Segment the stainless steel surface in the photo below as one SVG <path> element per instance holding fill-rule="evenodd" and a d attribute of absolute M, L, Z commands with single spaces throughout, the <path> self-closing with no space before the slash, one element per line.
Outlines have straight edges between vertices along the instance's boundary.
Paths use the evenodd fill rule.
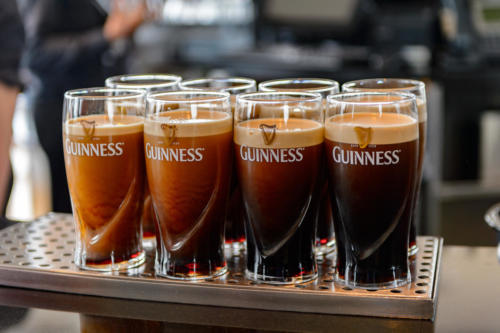
<path fill-rule="evenodd" d="M 412 270 L 414 278 L 411 285 L 403 288 L 384 290 L 351 290 L 333 282 L 334 269 L 330 259 L 323 260 L 320 264 L 320 277 L 317 281 L 298 286 L 274 286 L 253 283 L 243 277 L 244 257 L 233 257 L 228 260 L 231 273 L 222 278 L 200 282 L 189 282 L 169 280 L 155 276 L 153 268 L 153 254 L 148 254 L 146 266 L 137 271 L 121 273 L 99 273 L 78 270 L 73 263 L 74 227 L 71 214 L 50 214 L 31 223 L 21 224 L 3 230 L 0 234 L 0 285 L 87 295 L 103 296 L 127 299 L 240 308 L 311 313 L 356 315 L 398 318 L 433 319 L 435 313 L 442 240 L 434 237 L 419 237 L 417 241 L 420 249 L 416 263 Z"/>

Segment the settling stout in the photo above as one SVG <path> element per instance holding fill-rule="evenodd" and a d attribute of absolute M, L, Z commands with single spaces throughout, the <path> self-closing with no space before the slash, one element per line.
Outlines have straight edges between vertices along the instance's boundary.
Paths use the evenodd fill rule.
<path fill-rule="evenodd" d="M 175 110 L 156 114 L 146 118 L 145 127 L 145 145 L 146 167 L 152 198 L 154 213 L 158 223 L 159 231 L 157 249 L 157 273 L 171 278 L 193 278 L 215 276 L 225 273 L 227 269 L 223 251 L 223 231 L 231 170 L 232 118 L 230 113 L 204 110 L 198 110 L 194 113 L 187 110 Z"/>
<path fill-rule="evenodd" d="M 67 120 L 63 127 L 63 144 L 68 182 L 79 239 L 76 250 L 75 261 L 79 267 L 94 269 L 131 260 L 139 262 L 144 260 L 141 241 L 141 226 L 140 221 L 144 181 L 143 136 L 143 117 L 116 115 L 111 118 L 106 115 L 92 115 Z"/>
<path fill-rule="evenodd" d="M 319 170 L 322 159 L 323 143 L 323 125 L 315 120 L 291 118 L 287 119 L 271 118 L 244 120 L 235 126 L 235 153 L 238 176 L 243 196 L 243 201 L 246 215 L 247 249 L 247 274 L 250 278 L 269 282 L 284 283 L 310 280 L 317 275 L 314 253 L 313 254 L 316 205 L 319 194 Z"/>

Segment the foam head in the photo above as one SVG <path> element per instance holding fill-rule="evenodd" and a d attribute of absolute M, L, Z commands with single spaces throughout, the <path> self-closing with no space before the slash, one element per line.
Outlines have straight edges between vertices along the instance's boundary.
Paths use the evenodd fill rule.
<path fill-rule="evenodd" d="M 63 128 L 66 135 L 79 136 L 88 136 L 92 133 L 92 136 L 104 136 L 121 135 L 135 133 L 143 131 L 144 118 L 139 116 L 127 115 L 114 115 L 111 117 L 107 115 L 90 115 L 82 117 L 70 119 L 66 121 Z"/>
<path fill-rule="evenodd" d="M 323 125 L 319 122 L 307 119 L 291 118 L 287 119 L 273 118 L 261 118 L 240 122 L 235 127 L 234 142 L 239 145 L 246 145 L 251 147 L 266 148 L 291 148 L 312 146 L 323 143 Z"/>
<path fill-rule="evenodd" d="M 325 123 L 325 138 L 331 141 L 352 144 L 366 145 L 371 144 L 393 144 L 412 141 L 418 139 L 418 130 L 417 121 L 413 118 L 407 115 L 394 113 L 358 112 L 345 114 L 335 115 L 327 119 Z"/>
<path fill-rule="evenodd" d="M 230 113 L 217 111 L 201 110 L 182 110 L 168 111 L 148 116 L 145 122 L 144 132 L 149 135 L 160 136 L 164 136 L 169 131 L 173 131 L 175 126 L 175 137 L 198 137 L 214 135 L 225 133 L 232 131 L 232 118 Z"/>

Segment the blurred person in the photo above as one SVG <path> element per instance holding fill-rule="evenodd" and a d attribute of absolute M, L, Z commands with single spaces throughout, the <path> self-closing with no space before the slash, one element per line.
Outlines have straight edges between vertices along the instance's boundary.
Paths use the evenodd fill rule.
<path fill-rule="evenodd" d="M 12 176 L 9 158 L 9 151 L 12 133 L 12 120 L 15 108 L 16 99 L 21 87 L 18 70 L 24 41 L 24 31 L 15 0 L 2 0 L 0 3 L 0 44 L 2 47 L 0 54 L 0 216 L 4 216 L 12 182 Z M 2 220 L 0 226 L 3 227 L 6 223 Z"/>
<path fill-rule="evenodd" d="M 27 68 L 30 75 L 28 91 L 29 106 L 33 113 L 39 140 L 49 159 L 51 175 L 53 212 L 71 212 L 71 208 L 64 163 L 62 137 L 62 117 L 63 95 L 66 90 L 97 86 L 103 86 L 106 77 L 124 73 L 126 56 L 131 47 L 130 38 L 135 31 L 145 21 L 146 9 L 144 1 L 124 1 L 114 0 L 106 6 L 105 1 L 89 0 L 19 0 L 26 33 L 26 47 L 22 66 Z"/>

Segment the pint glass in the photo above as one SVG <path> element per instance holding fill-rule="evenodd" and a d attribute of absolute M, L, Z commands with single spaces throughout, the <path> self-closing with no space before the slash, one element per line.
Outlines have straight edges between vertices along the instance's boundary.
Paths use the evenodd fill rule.
<path fill-rule="evenodd" d="M 417 101 L 419 123 L 419 156 L 416 176 L 417 186 L 416 184 L 415 207 L 410 228 L 410 233 L 409 254 L 412 259 L 416 258 L 418 250 L 416 239 L 416 216 L 423 169 L 423 165 L 425 153 L 426 132 L 427 122 L 427 114 L 425 84 L 423 82 L 415 80 L 390 78 L 381 78 L 377 79 L 368 79 L 348 82 L 342 85 L 343 92 L 359 92 L 363 91 L 386 92 L 403 92 L 415 94 Z"/>
<path fill-rule="evenodd" d="M 144 176 L 143 126 L 144 118 L 144 92 L 136 90 L 121 90 L 105 88 L 92 88 L 65 92 L 63 123 L 63 145 L 67 178 L 70 192 L 77 235 L 75 255 L 75 264 L 82 269 L 99 270 L 103 271 L 128 269 L 143 264 L 145 257 L 142 247 L 142 231 L 140 222 L 143 202 Z"/>
<path fill-rule="evenodd" d="M 208 92 L 178 91 L 148 95 L 144 137 L 147 175 L 151 193 L 153 209 L 158 226 L 156 264 L 156 274 L 170 278 L 192 280 L 220 276 L 227 271 L 224 255 L 224 242 L 223 231 L 231 172 L 232 145 L 233 125 L 228 93 Z"/>
<path fill-rule="evenodd" d="M 418 116 L 415 96 L 411 94 L 361 92 L 331 95 L 327 99 L 327 110 L 325 122 L 325 147 L 329 172 L 330 195 L 333 209 L 337 246 L 337 279 L 348 286 L 366 288 L 391 288 L 403 285 L 410 281 L 408 254 L 409 230 L 413 208 L 418 160 Z"/>
<path fill-rule="evenodd" d="M 235 113 L 235 124 L 234 143 L 236 166 L 244 204 L 247 245 L 247 258 L 246 276 L 253 280 L 274 284 L 281 284 L 307 282 L 317 277 L 317 271 L 314 250 L 315 215 L 318 203 L 323 146 L 323 132 L 321 98 L 319 94 L 300 92 L 265 92 L 238 95 Z"/>
<path fill-rule="evenodd" d="M 245 249 L 245 236 L 244 229 L 242 201 L 240 188 L 237 182 L 236 172 L 233 170 L 232 174 L 230 196 L 228 209 L 225 226 L 225 243 L 230 250 L 230 255 L 238 255 Z M 181 89 L 186 90 L 198 90 L 227 92 L 231 94 L 231 107 L 233 115 L 236 102 L 236 96 L 242 93 L 256 92 L 256 81 L 250 78 L 238 77 L 231 77 L 227 78 L 205 78 L 182 81 L 180 85 Z"/>
<path fill-rule="evenodd" d="M 179 84 L 182 79 L 180 76 L 168 74 L 131 74 L 127 75 L 123 75 L 106 78 L 105 85 L 110 88 L 133 89 L 139 89 L 144 91 L 147 93 L 176 90 L 179 88 Z M 155 224 L 152 213 L 151 200 L 148 183 L 146 178 L 144 193 L 144 202 L 141 222 L 142 220 L 143 236 L 143 244 L 146 249 L 151 249 L 155 247 Z"/>
<path fill-rule="evenodd" d="M 292 78 L 290 79 L 280 79 L 261 82 L 259 85 L 259 91 L 301 91 L 321 94 L 323 109 L 324 110 L 326 103 L 326 97 L 331 94 L 339 93 L 339 83 L 333 80 L 316 78 Z M 326 174 L 326 168 L 322 168 L 323 178 L 321 186 L 320 201 L 318 212 L 318 216 L 315 248 L 317 256 L 325 255 L 335 250 L 335 242 L 334 225 L 330 202 L 328 199 L 328 186 Z"/>

